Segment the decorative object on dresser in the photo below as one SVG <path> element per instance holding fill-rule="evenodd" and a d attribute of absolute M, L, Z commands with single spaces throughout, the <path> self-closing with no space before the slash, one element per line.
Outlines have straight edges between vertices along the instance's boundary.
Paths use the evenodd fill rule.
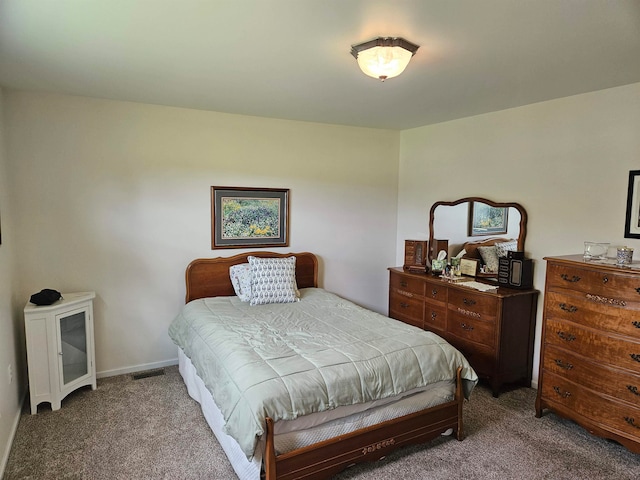
<path fill-rule="evenodd" d="M 633 452 L 640 453 L 640 322 L 638 314 L 640 307 L 640 264 L 634 262 L 631 266 L 620 267 L 604 261 L 586 261 L 582 255 L 546 257 L 547 265 L 538 391 L 535 408 L 537 417 L 541 417 L 545 408 L 576 422 L 593 434 L 617 441 Z"/>
<path fill-rule="evenodd" d="M 49 402 L 52 410 L 60 409 L 62 400 L 71 392 L 81 387 L 90 385 L 94 391 L 97 387 L 96 378 L 93 327 L 93 306 L 94 292 L 83 292 L 79 293 L 62 293 L 62 299 L 48 306 L 39 306 L 28 302 L 24 309 L 31 413 L 36 415 L 38 403 Z"/>
<path fill-rule="evenodd" d="M 425 240 L 405 240 L 405 252 L 404 268 L 411 271 L 422 272 L 426 272 L 427 246 L 428 242 Z"/>
<path fill-rule="evenodd" d="M 398 267 L 390 269 L 389 315 L 393 318 L 436 333 L 460 350 L 470 362 L 479 377 L 487 379 L 496 397 L 504 384 L 515 383 L 529 387 L 531 383 L 538 291 L 531 288 L 517 290 L 503 286 L 497 282 L 497 272 L 490 279 L 479 278 L 480 282 L 452 282 L 437 276 L 416 274 Z M 516 229 L 510 228 L 504 238 L 491 239 L 491 246 L 498 241 L 508 241 L 514 239 L 514 247 L 523 253 L 526 234 L 527 212 L 518 203 L 498 203 L 478 197 L 470 197 L 452 202 L 436 202 L 430 210 L 430 245 L 436 235 L 440 238 L 449 237 L 449 245 L 465 246 L 469 240 L 466 234 L 468 208 L 466 203 L 472 201 L 485 203 L 493 207 L 509 209 L 509 221 L 519 222 Z M 463 214 L 444 221 L 443 217 L 457 210 Z M 486 286 L 483 290 L 472 288 L 474 284 Z M 473 275 L 476 269 L 472 267 L 468 274 Z M 443 225 L 449 226 L 449 230 L 443 231 Z M 470 260 L 476 267 L 478 260 Z M 468 264 L 463 257 L 461 265 Z M 457 229 L 454 220 L 459 219 Z"/>

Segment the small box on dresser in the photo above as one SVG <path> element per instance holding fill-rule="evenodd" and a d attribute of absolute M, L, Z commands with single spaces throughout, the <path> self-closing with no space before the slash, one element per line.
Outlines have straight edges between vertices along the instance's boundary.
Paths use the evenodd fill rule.
<path fill-rule="evenodd" d="M 62 299 L 49 306 L 37 306 L 29 302 L 25 305 L 24 312 L 31 413 L 36 415 L 38 405 L 43 402 L 50 402 L 52 411 L 60 409 L 62 400 L 71 392 L 81 387 L 90 385 L 94 391 L 97 388 L 95 362 L 93 326 L 93 306 L 94 292 L 81 292 L 79 293 L 62 293 Z"/>
<path fill-rule="evenodd" d="M 547 265 L 538 392 L 536 402 L 536 416 L 540 417 L 545 409 L 575 421 L 593 434 L 617 441 L 632 451 L 640 454 L 640 314 L 640 265 L 635 264 L 629 269 L 598 261 L 585 261 L 581 255 L 545 258 Z"/>

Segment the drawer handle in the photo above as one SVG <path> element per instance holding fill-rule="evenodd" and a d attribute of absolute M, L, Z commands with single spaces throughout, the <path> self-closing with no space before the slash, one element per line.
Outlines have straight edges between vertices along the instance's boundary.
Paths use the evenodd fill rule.
<path fill-rule="evenodd" d="M 437 314 L 434 310 L 433 312 L 432 310 L 431 315 L 432 320 L 435 320 L 437 316 Z"/>
<path fill-rule="evenodd" d="M 577 337 L 572 334 L 567 333 L 562 331 L 558 331 L 557 334 L 561 339 L 570 342 L 576 340 Z M 640 360 L 640 359 L 638 360 L 639 362 Z"/>
<path fill-rule="evenodd" d="M 640 392 L 638 392 L 638 388 L 637 386 L 627 385 L 627 389 L 633 394 L 637 396 L 640 396 Z"/>
<path fill-rule="evenodd" d="M 639 293 L 640 295 L 640 287 L 639 287 L 635 289 L 637 293 Z"/>
<path fill-rule="evenodd" d="M 634 327 L 639 328 L 640 328 L 640 321 L 633 321 L 632 324 Z"/>
<path fill-rule="evenodd" d="M 401 302 L 400 305 L 400 307 L 404 309 L 409 307 L 409 304 L 404 302 Z"/>
<path fill-rule="evenodd" d="M 635 424 L 635 419 L 632 417 L 625 416 L 624 419 L 629 425 L 635 428 L 640 429 L 640 426 Z"/>
<path fill-rule="evenodd" d="M 560 303 L 559 305 L 560 309 L 561 309 L 570 313 L 573 313 L 577 311 L 579 309 L 575 306 L 572 305 L 568 307 L 566 303 Z"/>
<path fill-rule="evenodd" d="M 640 354 L 630 354 L 630 357 L 634 360 L 638 362 L 640 362 Z"/>
<path fill-rule="evenodd" d="M 461 323 L 462 330 L 463 329 L 469 331 L 473 331 L 474 329 L 474 327 L 465 323 Z"/>
<path fill-rule="evenodd" d="M 570 277 L 566 274 L 562 274 L 561 277 L 564 280 L 568 282 L 574 283 L 579 281 L 582 278 L 580 277 L 575 275 L 571 277 Z"/>
<path fill-rule="evenodd" d="M 401 282 L 400 280 L 400 286 L 405 287 L 409 286 L 408 285 L 407 281 L 402 280 Z"/>
<path fill-rule="evenodd" d="M 558 386 L 554 386 L 553 389 L 557 395 L 558 395 L 563 398 L 567 398 L 571 396 L 571 393 L 567 391 L 562 392 L 560 388 Z"/>
<path fill-rule="evenodd" d="M 463 298 L 463 303 L 466 305 L 475 305 L 477 302 L 475 300 L 471 299 Z"/>
<path fill-rule="evenodd" d="M 436 296 L 438 292 L 437 288 L 433 288 L 432 291 L 432 295 L 435 296 Z"/>
<path fill-rule="evenodd" d="M 566 370 L 570 370 L 574 368 L 573 364 L 569 363 L 570 362 L 565 362 L 559 359 L 555 359 L 555 362 L 557 366 L 561 368 Z"/>
<path fill-rule="evenodd" d="M 607 284 L 609 280 L 607 276 L 605 275 L 603 278 L 603 284 Z"/>

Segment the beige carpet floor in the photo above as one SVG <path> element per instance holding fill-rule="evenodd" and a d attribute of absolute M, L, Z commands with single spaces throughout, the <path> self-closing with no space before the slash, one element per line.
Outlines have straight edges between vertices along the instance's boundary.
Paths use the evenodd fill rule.
<path fill-rule="evenodd" d="M 53 412 L 43 403 L 37 415 L 30 415 L 27 406 L 23 411 L 3 479 L 235 479 L 235 475 L 202 415 L 198 404 L 189 397 L 176 367 L 169 367 L 164 375 L 135 380 L 129 375 L 100 379 L 96 392 L 84 387 L 64 399 L 61 410 Z M 640 457 L 613 442 L 592 436 L 572 422 L 547 413 L 540 420 L 534 417 L 535 390 L 523 388 L 501 394 L 499 398 L 493 398 L 487 388 L 478 386 L 465 406 L 465 429 L 467 436 L 463 442 L 444 437 L 429 444 L 405 448 L 376 463 L 352 467 L 335 478 L 353 480 L 401 478 L 405 480 L 442 479 L 610 479 L 623 480 L 640 479 Z"/>

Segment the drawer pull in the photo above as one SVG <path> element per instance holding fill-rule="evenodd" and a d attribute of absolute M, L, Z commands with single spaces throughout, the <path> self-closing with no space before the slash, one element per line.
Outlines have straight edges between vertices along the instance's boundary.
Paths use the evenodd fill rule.
<path fill-rule="evenodd" d="M 640 392 L 638 392 L 638 388 L 637 386 L 627 385 L 627 389 L 633 394 L 637 396 L 640 396 Z"/>
<path fill-rule="evenodd" d="M 633 321 L 632 324 L 634 327 L 639 328 L 640 328 L 640 321 Z"/>
<path fill-rule="evenodd" d="M 605 275 L 603 278 L 603 284 L 607 284 L 609 280 L 607 276 Z"/>
<path fill-rule="evenodd" d="M 630 357 L 634 360 L 638 362 L 640 362 L 640 354 L 630 354 Z"/>
<path fill-rule="evenodd" d="M 637 293 L 639 293 L 640 295 L 640 287 L 639 287 L 635 289 Z"/>
<path fill-rule="evenodd" d="M 559 305 L 560 309 L 561 309 L 570 313 L 573 313 L 577 311 L 578 309 L 577 307 L 572 305 L 569 306 L 568 307 L 566 303 L 560 303 Z"/>
<path fill-rule="evenodd" d="M 401 281 L 400 282 L 400 286 L 405 287 L 409 286 L 408 285 L 407 281 L 403 280 Z"/>
<path fill-rule="evenodd" d="M 433 312 L 432 310 L 431 315 L 432 320 L 435 320 L 437 318 L 437 314 L 434 310 Z"/>
<path fill-rule="evenodd" d="M 400 305 L 401 308 L 405 309 L 409 307 L 409 304 L 404 302 L 401 302 Z"/>
<path fill-rule="evenodd" d="M 474 301 L 476 300 L 464 298 L 463 301 L 464 304 L 467 305 L 474 305 L 478 302 Z"/>
<path fill-rule="evenodd" d="M 629 425 L 635 428 L 640 429 L 640 426 L 635 424 L 635 419 L 632 417 L 625 416 L 624 419 Z"/>
<path fill-rule="evenodd" d="M 575 275 L 571 277 L 570 277 L 566 274 L 562 274 L 561 277 L 564 280 L 568 282 L 574 283 L 580 281 L 581 277 Z"/>
<path fill-rule="evenodd" d="M 472 331 L 474 330 L 474 327 L 465 323 L 461 323 L 461 326 L 463 330 Z"/>
<path fill-rule="evenodd" d="M 567 333 L 562 331 L 558 331 L 557 334 L 561 339 L 570 342 L 576 340 L 577 337 L 572 334 Z"/>
<path fill-rule="evenodd" d="M 553 389 L 557 395 L 561 396 L 563 398 L 567 398 L 571 396 L 571 393 L 567 391 L 562 392 L 560 388 L 558 386 L 554 386 Z"/>
<path fill-rule="evenodd" d="M 438 292 L 437 288 L 433 288 L 432 291 L 432 295 L 435 296 L 436 296 Z"/>
<path fill-rule="evenodd" d="M 555 359 L 555 362 L 557 366 L 561 368 L 566 370 L 570 370 L 574 368 L 573 364 L 569 363 L 570 362 L 565 362 L 559 359 Z"/>

